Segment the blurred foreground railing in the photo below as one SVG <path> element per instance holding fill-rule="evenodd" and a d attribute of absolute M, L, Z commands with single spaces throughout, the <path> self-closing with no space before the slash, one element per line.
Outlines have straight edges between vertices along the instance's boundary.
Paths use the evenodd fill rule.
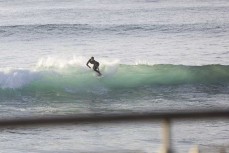
<path fill-rule="evenodd" d="M 0 128 L 7 128 L 12 127 L 17 128 L 31 126 L 42 126 L 46 125 L 53 126 L 55 125 L 72 124 L 96 123 L 100 123 L 131 122 L 147 122 L 157 120 L 163 120 L 163 153 L 172 153 L 171 138 L 171 120 L 191 120 L 204 119 L 208 119 L 212 120 L 214 118 L 229 119 L 229 110 L 213 110 L 215 111 L 210 110 L 206 111 L 207 110 L 199 110 L 198 111 L 194 111 L 172 112 L 147 112 L 131 113 L 109 114 L 83 114 L 59 116 L 37 117 L 14 118 L 8 119 L 0 119 Z"/>

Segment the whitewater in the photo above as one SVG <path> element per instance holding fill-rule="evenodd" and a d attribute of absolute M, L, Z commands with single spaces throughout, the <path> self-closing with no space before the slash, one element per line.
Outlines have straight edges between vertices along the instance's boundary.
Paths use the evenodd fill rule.
<path fill-rule="evenodd" d="M 201 1 L 195 0 L 173 0 L 169 1 L 131 0 L 120 1 L 96 0 L 69 1 L 55 0 L 23 0 L 17 1 L 12 0 L 8 1 L 0 1 L 0 119 L 39 116 L 85 114 L 94 114 L 148 112 L 175 112 L 189 110 L 212 110 L 229 109 L 229 2 L 225 0 L 214 1 L 210 0 Z M 89 124 L 78 126 L 35 127 L 18 129 L 8 128 L 1 130 L 0 147 L 2 153 L 18 153 L 27 152 L 40 153 L 107 152 L 139 152 L 156 153 L 161 145 L 161 122 L 151 122 L 153 123 L 115 124 L 103 125 L 97 124 L 93 125 Z M 202 120 L 196 121 L 174 122 L 172 129 L 173 135 L 173 142 L 176 152 L 186 152 L 195 145 L 199 145 L 202 150 L 207 149 L 208 153 L 212 150 L 207 148 L 214 146 L 228 146 L 229 124 L 227 120 Z M 98 77 L 94 71 L 86 66 L 87 61 L 93 56 L 100 64 L 100 70 L 104 77 Z"/>

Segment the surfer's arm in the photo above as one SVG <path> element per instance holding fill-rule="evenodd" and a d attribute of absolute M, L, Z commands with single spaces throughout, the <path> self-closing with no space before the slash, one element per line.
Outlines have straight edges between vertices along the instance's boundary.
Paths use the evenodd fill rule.
<path fill-rule="evenodd" d="M 88 65 L 90 61 L 90 60 L 89 59 L 86 65 L 90 68 L 92 68 Z"/>

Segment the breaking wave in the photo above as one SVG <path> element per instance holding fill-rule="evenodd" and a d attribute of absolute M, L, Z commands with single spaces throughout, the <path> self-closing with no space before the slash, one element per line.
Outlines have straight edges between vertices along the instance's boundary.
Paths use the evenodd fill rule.
<path fill-rule="evenodd" d="M 72 92 L 74 93 L 79 92 L 84 92 L 102 90 L 109 90 L 144 87 L 146 86 L 148 87 L 156 85 L 168 85 L 197 84 L 229 84 L 229 66 L 225 65 L 212 65 L 196 66 L 174 65 L 169 64 L 167 65 L 163 64 L 155 65 L 135 65 L 115 64 L 107 65 L 102 63 L 100 68 L 103 75 L 103 77 L 98 77 L 96 73 L 85 66 L 78 64 L 79 65 L 73 64 L 65 65 L 60 68 L 54 65 L 48 67 L 43 65 L 38 67 L 34 69 L 16 69 L 0 70 L 0 92 L 8 90 L 24 90 L 34 92 L 38 91 L 46 92 L 53 91 Z"/>

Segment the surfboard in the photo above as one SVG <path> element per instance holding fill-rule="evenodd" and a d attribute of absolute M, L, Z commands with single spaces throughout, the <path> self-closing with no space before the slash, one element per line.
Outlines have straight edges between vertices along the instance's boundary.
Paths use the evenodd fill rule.
<path fill-rule="evenodd" d="M 104 76 L 101 74 L 100 76 L 98 73 L 97 77 L 99 78 L 103 78 Z"/>
<path fill-rule="evenodd" d="M 101 75 L 96 72 L 93 74 L 93 75 L 98 78 L 100 78 L 104 77 L 101 73 Z"/>

